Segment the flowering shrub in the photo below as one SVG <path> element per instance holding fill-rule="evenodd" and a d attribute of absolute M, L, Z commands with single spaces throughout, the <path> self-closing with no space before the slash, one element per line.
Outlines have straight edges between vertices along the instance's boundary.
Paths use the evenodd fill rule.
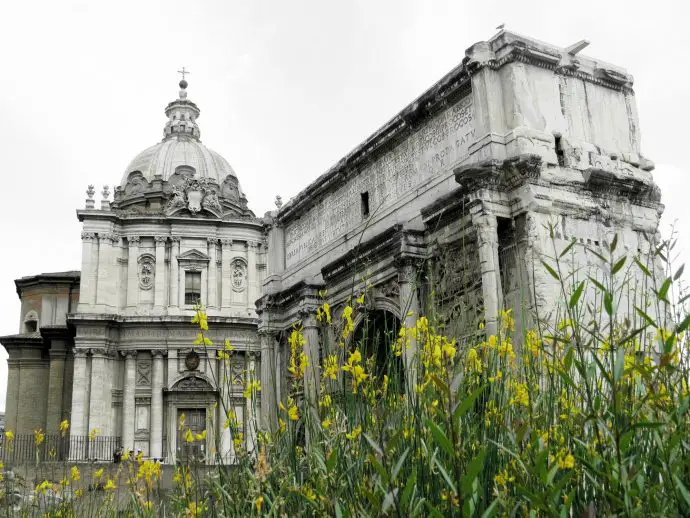
<path fill-rule="evenodd" d="M 646 264 L 617 255 L 615 239 L 607 248 L 608 276 L 579 280 L 576 272 L 563 274 L 561 261 L 568 249 L 545 260 L 547 272 L 561 285 L 562 305 L 546 320 L 533 318 L 527 330 L 516 337 L 514 316 L 510 310 L 501 311 L 495 333 L 473 343 L 461 343 L 443 334 L 431 315 L 414 315 L 415 325 L 394 330 L 391 340 L 371 356 L 367 335 L 356 339 L 355 322 L 367 309 L 365 289 L 348 305 L 336 309 L 324 301 L 314 316 L 325 338 L 319 364 L 311 364 L 306 350 L 310 345 L 300 322 L 289 333 L 289 391 L 278 405 L 275 429 L 259 431 L 255 449 L 247 451 L 234 411 L 223 407 L 224 426 L 232 431 L 237 464 L 228 470 L 218 466 L 210 477 L 201 477 L 195 464 L 178 466 L 169 495 L 156 490 L 161 465 L 134 458 L 122 464 L 127 481 L 97 471 L 93 476 L 105 495 L 93 515 L 114 515 L 114 494 L 125 491 L 131 496 L 121 505 L 137 516 L 454 516 L 574 516 L 589 515 L 666 516 L 687 515 L 690 509 L 690 397 L 686 298 L 670 295 L 679 273 L 654 270 L 655 258 Z M 73 466 L 61 482 L 40 481 L 34 492 L 72 491 L 73 497 L 62 516 L 76 514 L 76 502 L 86 499 L 79 469 Z M 205 314 L 200 308 L 194 322 L 199 326 L 198 347 L 212 347 Z M 263 388 L 251 372 L 245 380 L 244 397 L 254 399 Z M 229 364 L 235 352 L 228 342 L 209 355 Z M 650 285 L 631 290 L 627 279 L 634 268 Z M 190 442 L 203 439 L 190 432 L 182 415 L 178 426 Z M 625 293 L 632 309 L 624 315 L 614 307 Z M 385 369 L 379 368 L 375 354 L 384 354 Z M 311 380 L 318 380 L 313 391 L 305 390 Z"/>

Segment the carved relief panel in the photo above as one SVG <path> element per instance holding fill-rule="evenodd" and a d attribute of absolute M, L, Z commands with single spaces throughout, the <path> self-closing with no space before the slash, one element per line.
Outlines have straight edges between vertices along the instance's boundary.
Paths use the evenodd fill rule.
<path fill-rule="evenodd" d="M 150 254 L 142 254 L 138 260 L 138 276 L 140 289 L 149 290 L 154 287 L 155 275 L 155 257 Z"/>
<path fill-rule="evenodd" d="M 239 292 L 244 291 L 247 285 L 247 267 L 245 262 L 241 259 L 236 259 L 232 261 L 231 273 L 232 277 L 231 282 L 233 290 Z"/>
<path fill-rule="evenodd" d="M 151 374 L 152 362 L 149 360 L 140 360 L 137 362 L 136 379 L 136 386 L 151 386 Z"/>

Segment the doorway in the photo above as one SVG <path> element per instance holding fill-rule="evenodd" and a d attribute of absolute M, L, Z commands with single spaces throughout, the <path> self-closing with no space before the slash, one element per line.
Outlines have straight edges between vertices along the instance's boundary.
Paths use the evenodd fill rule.
<path fill-rule="evenodd" d="M 206 408 L 178 408 L 177 413 L 178 423 L 184 420 L 185 425 L 177 431 L 177 461 L 182 463 L 193 462 L 203 462 L 206 456 L 206 441 L 196 441 L 190 442 L 185 439 L 188 430 L 195 436 L 202 433 L 206 430 Z"/>

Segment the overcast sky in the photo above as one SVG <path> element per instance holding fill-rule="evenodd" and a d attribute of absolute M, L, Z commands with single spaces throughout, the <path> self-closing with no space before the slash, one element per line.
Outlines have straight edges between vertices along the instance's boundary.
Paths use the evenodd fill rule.
<path fill-rule="evenodd" d="M 13 279 L 41 272 L 80 269 L 81 241 L 75 210 L 83 206 L 87 184 L 94 183 L 99 192 L 104 184 L 118 184 L 127 164 L 138 152 L 160 140 L 165 120 L 163 108 L 177 96 L 180 66 L 190 69 L 188 95 L 202 110 L 199 122 L 203 143 L 222 154 L 234 167 L 253 211 L 259 216 L 272 208 L 276 194 L 288 200 L 463 59 L 466 47 L 493 36 L 497 25 L 564 47 L 586 37 L 592 44 L 582 53 L 625 67 L 634 75 L 644 154 L 658 164 L 655 172 L 667 209 L 665 227 L 678 218 L 682 248 L 690 247 L 687 195 L 690 190 L 686 123 L 690 120 L 687 54 L 690 44 L 685 1 L 658 0 L 501 1 L 283 1 L 61 1 L 5 1 L 2 8 L 0 92 L 0 144 L 2 172 L 0 233 L 4 246 L 0 276 L 0 335 L 18 333 L 19 307 Z M 0 409 L 4 409 L 7 365 L 0 359 Z"/>

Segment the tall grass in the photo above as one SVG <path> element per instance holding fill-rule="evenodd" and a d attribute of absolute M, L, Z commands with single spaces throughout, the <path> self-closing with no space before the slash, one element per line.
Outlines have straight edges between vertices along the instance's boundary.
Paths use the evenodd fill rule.
<path fill-rule="evenodd" d="M 145 461 L 131 461 L 130 497 L 119 505 L 120 512 L 138 516 L 462 516 L 690 516 L 690 405 L 687 297 L 675 292 L 683 269 L 673 272 L 665 261 L 671 244 L 663 243 L 644 259 L 620 253 L 615 239 L 602 250 L 594 250 L 602 266 L 596 276 L 568 270 L 567 259 L 574 244 L 544 259 L 544 267 L 560 288 L 560 304 L 547 315 L 533 314 L 525 334 L 515 337 L 512 311 L 502 310 L 497 333 L 462 345 L 433 327 L 434 315 L 415 315 L 416 326 L 391 329 L 390 321 L 375 318 L 368 308 L 366 290 L 355 294 L 348 305 L 333 309 L 325 300 L 315 315 L 323 337 L 321 365 L 310 364 L 308 336 L 301 323 L 295 323 L 289 335 L 289 395 L 279 404 L 277 429 L 259 431 L 256 448 L 248 452 L 241 441 L 234 442 L 237 463 L 230 469 L 218 467 L 203 479 L 194 465 L 180 467 L 170 492 L 156 490 L 156 473 L 137 476 Z M 195 318 L 202 336 L 198 344 L 229 363 L 234 353 L 229 344 L 219 350 L 202 338 L 208 324 L 201 309 Z M 52 512 L 75 515 L 78 498 L 71 498 Z M 222 410 L 236 439 L 241 428 L 231 409 Z M 251 400 L 262 388 L 250 375 L 244 392 Z M 115 515 L 117 505 L 93 507 L 92 516 Z M 410 357 L 415 376 L 405 369 L 404 357 Z M 371 324 L 355 329 L 354 323 L 360 316 Z M 257 427 L 257 414 L 248 416 Z M 221 373 L 218 383 L 229 383 Z"/>

